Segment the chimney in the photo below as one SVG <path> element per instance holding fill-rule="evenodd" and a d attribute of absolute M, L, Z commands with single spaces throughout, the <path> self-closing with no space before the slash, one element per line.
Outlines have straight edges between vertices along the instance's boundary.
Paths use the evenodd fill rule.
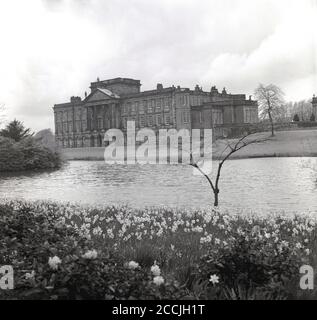
<path fill-rule="evenodd" d="M 216 86 L 212 86 L 211 90 L 211 94 L 218 94 L 218 88 L 217 90 Z"/>
<path fill-rule="evenodd" d="M 158 83 L 157 86 L 157 90 L 159 91 L 163 90 L 163 85 L 160 83 Z"/>
<path fill-rule="evenodd" d="M 70 99 L 70 100 L 72 103 L 81 102 L 81 98 L 77 96 L 72 96 Z"/>

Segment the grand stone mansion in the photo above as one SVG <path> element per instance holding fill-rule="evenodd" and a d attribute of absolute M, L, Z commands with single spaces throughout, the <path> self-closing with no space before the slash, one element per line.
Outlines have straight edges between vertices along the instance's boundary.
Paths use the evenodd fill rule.
<path fill-rule="evenodd" d="M 251 125 L 258 122 L 258 106 L 256 101 L 249 99 L 243 94 L 228 94 L 224 88 L 220 93 L 214 85 L 209 92 L 204 91 L 198 84 L 193 90 L 176 86 L 164 88 L 162 84 L 157 84 L 156 90 L 140 91 L 141 85 L 139 80 L 123 78 L 114 79 L 92 82 L 90 88 L 90 94 L 85 93 L 85 98 L 77 97 L 71 97 L 69 102 L 54 105 L 55 127 L 56 140 L 59 146 L 65 148 L 96 147 L 103 147 L 103 136 L 108 129 L 115 128 L 126 130 L 128 120 L 135 121 L 136 129 L 149 128 L 156 130 L 161 129 L 213 129 L 215 135 L 231 135 L 234 130 Z"/>

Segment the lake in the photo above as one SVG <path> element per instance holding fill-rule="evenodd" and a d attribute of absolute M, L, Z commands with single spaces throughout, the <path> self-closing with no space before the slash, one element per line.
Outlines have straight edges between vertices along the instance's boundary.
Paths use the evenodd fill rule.
<path fill-rule="evenodd" d="M 71 161 L 64 167 L 57 171 L 33 173 L 9 174 L 0 174 L 0 197 L 33 200 L 51 200 L 77 202 L 102 205 L 113 204 L 127 204 L 133 207 L 138 207 L 164 205 L 168 206 L 205 207 L 212 204 L 213 199 L 211 190 L 205 178 L 193 175 L 193 170 L 190 166 L 176 165 L 156 165 L 134 166 L 110 165 L 100 161 Z M 317 174 L 304 164 L 310 158 L 265 158 L 261 159 L 248 159 L 227 161 L 224 166 L 220 186 L 220 207 L 231 208 L 245 209 L 253 211 L 317 212 Z M 316 162 L 315 158 L 310 160 Z"/>

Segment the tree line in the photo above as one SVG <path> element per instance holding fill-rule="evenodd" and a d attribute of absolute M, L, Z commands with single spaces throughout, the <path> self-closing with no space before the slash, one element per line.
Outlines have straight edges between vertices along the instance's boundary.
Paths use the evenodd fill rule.
<path fill-rule="evenodd" d="M 283 90 L 279 87 L 273 84 L 266 85 L 260 84 L 255 91 L 255 96 L 259 106 L 259 118 L 263 121 L 268 120 L 271 126 L 271 133 L 273 137 L 275 133 L 275 128 L 274 127 L 275 123 L 288 122 L 294 122 L 305 121 L 312 122 L 316 121 L 315 114 L 314 116 L 312 104 L 310 100 L 304 100 L 297 102 L 286 102 L 285 97 Z"/>

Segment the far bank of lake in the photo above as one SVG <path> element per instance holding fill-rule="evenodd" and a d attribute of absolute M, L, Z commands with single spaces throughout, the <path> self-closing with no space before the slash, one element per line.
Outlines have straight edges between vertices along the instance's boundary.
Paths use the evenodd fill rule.
<path fill-rule="evenodd" d="M 270 132 L 263 134 L 270 138 L 268 141 L 250 145 L 231 156 L 231 159 L 267 158 L 278 157 L 317 157 L 317 129 L 306 129 L 308 130 L 277 131 L 275 137 L 270 137 Z M 63 149 L 62 152 L 63 157 L 68 160 L 104 160 L 104 154 L 105 148 L 72 148 L 68 149 Z M 213 155 L 215 159 L 223 150 L 223 144 L 218 147 L 213 147 Z"/>

